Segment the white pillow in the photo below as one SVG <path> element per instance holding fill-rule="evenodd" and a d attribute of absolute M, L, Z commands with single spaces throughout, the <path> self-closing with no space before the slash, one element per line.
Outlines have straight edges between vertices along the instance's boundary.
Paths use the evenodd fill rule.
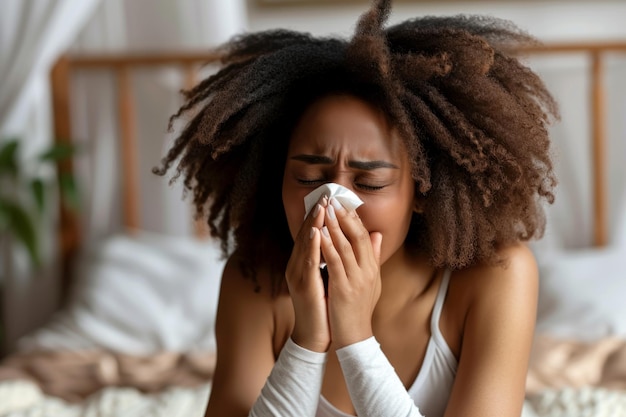
<path fill-rule="evenodd" d="M 184 237 L 174 237 L 145 232 L 132 236 L 116 236 L 108 239 L 95 248 L 88 257 L 69 308 L 61 313 L 46 326 L 21 339 L 18 346 L 20 350 L 41 349 L 78 349 L 103 348 L 130 354 L 148 354 L 161 351 L 215 350 L 214 323 L 221 276 L 225 261 L 221 259 L 217 242 Z"/>
<path fill-rule="evenodd" d="M 540 286 L 537 325 L 537 332 L 570 339 L 585 341 L 592 341 L 608 335 L 626 336 L 626 268 L 624 263 L 626 259 L 626 248 L 607 248 L 566 252 L 554 255 L 552 259 L 540 265 Z"/>

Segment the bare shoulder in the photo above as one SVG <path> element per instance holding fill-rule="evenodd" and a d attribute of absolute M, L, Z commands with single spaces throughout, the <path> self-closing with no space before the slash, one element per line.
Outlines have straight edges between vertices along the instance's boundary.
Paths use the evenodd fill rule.
<path fill-rule="evenodd" d="M 222 331 L 227 331 L 228 336 L 232 337 L 237 330 L 249 327 L 262 327 L 271 332 L 272 316 L 272 304 L 271 294 L 263 283 L 257 284 L 251 277 L 245 276 L 236 259 L 232 257 L 227 261 L 222 275 L 216 323 L 216 335 L 219 341 Z M 262 277 L 257 276 L 257 281 Z"/>
<path fill-rule="evenodd" d="M 516 298 L 524 298 L 532 303 L 532 299 L 536 297 L 536 293 L 538 289 L 538 269 L 534 255 L 527 245 L 522 242 L 499 249 L 498 254 L 502 262 L 496 265 L 478 264 L 463 270 L 456 271 L 453 275 L 459 286 L 463 287 L 463 292 L 471 297 L 471 304 L 482 303 L 507 303 Z"/>
<path fill-rule="evenodd" d="M 289 308 L 291 304 L 291 300 L 286 292 L 273 295 L 271 278 L 268 272 L 263 270 L 257 271 L 254 277 L 244 275 L 238 259 L 234 256 L 227 261 L 222 277 L 216 323 L 216 335 L 219 340 L 222 329 L 230 337 L 234 337 L 234 333 L 247 333 L 252 332 L 256 334 L 262 333 L 271 336 L 273 350 L 282 348 L 282 344 L 275 347 L 276 335 L 284 333 L 290 322 Z"/>
<path fill-rule="evenodd" d="M 277 317 L 281 312 L 285 303 L 285 295 L 275 297 L 272 293 L 269 273 L 257 271 L 256 281 L 244 273 L 236 257 L 231 257 L 226 264 L 222 277 L 216 320 L 217 362 L 211 395 L 205 416 L 232 415 L 246 415 L 259 393 L 275 362 L 277 334 L 281 325 L 277 325 Z"/>
<path fill-rule="evenodd" d="M 219 307 L 226 309 L 236 307 L 237 312 L 244 314 L 249 310 L 255 310 L 258 308 L 271 310 L 274 301 L 271 294 L 271 283 L 268 275 L 262 271 L 257 272 L 254 277 L 248 276 L 244 273 L 236 256 L 231 256 L 226 263 L 222 276 L 219 303 Z M 256 313 L 260 313 L 257 309 Z"/>
<path fill-rule="evenodd" d="M 516 244 L 499 250 L 499 254 L 504 261 L 501 265 L 476 265 L 452 274 L 457 293 L 462 295 L 464 303 L 462 332 L 463 340 L 456 378 L 446 416 L 500 416 L 520 416 L 524 396 L 527 368 L 533 337 L 538 295 L 538 270 L 533 254 L 525 244 Z"/>

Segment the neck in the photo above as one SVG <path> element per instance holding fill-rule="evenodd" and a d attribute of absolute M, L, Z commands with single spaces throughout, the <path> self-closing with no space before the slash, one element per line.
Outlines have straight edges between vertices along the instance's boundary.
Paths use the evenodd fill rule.
<path fill-rule="evenodd" d="M 408 253 L 404 245 L 389 259 L 381 266 L 381 295 L 376 307 L 374 314 L 379 314 L 388 315 L 400 310 L 417 299 L 428 289 L 436 275 L 436 268 L 432 266 L 424 254 L 418 254 Z"/>

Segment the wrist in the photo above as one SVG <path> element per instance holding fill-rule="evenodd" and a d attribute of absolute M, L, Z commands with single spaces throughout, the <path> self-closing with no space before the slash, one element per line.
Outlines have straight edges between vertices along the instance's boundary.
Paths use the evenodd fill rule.
<path fill-rule="evenodd" d="M 371 327 L 360 330 L 354 330 L 347 332 L 343 332 L 335 337 L 333 337 L 333 343 L 336 349 L 340 349 L 357 343 L 362 342 L 373 337 L 373 332 Z"/>
<path fill-rule="evenodd" d="M 299 332 L 295 328 L 291 335 L 291 340 L 297 345 L 305 349 L 315 352 L 324 353 L 328 351 L 330 344 L 330 338 L 315 337 L 311 337 L 311 332 Z"/>

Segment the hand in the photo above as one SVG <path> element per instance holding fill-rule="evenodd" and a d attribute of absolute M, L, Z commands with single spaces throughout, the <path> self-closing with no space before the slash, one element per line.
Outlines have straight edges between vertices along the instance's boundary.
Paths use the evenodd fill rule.
<path fill-rule="evenodd" d="M 364 340 L 372 336 L 372 315 L 381 293 L 380 258 L 382 235 L 377 232 L 369 233 L 362 223 L 356 212 L 347 210 L 332 198 L 326 210 L 325 226 L 322 230 L 321 247 L 327 266 L 329 275 L 328 294 L 328 311 L 332 341 L 339 348 Z"/>
<path fill-rule="evenodd" d="M 323 225 L 328 199 L 324 195 L 304 221 L 295 239 L 293 250 L 286 269 L 286 280 L 293 303 L 295 315 L 295 323 L 293 332 L 291 336 L 294 342 L 302 347 L 313 351 L 322 352 L 327 351 L 330 344 L 330 331 L 328 319 L 328 313 L 324 287 L 319 267 L 321 258 L 321 234 L 320 229 Z"/>

